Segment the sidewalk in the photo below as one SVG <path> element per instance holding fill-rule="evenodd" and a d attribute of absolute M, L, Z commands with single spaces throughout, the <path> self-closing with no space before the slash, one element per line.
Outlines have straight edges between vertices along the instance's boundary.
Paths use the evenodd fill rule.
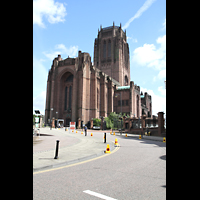
<path fill-rule="evenodd" d="M 85 132 L 82 136 L 81 131 L 72 133 L 64 129 L 54 129 L 50 130 L 49 128 L 40 128 L 40 136 L 33 140 L 33 172 L 60 166 L 67 165 L 96 157 L 102 155 L 106 149 L 107 144 L 111 145 L 110 146 L 110 151 L 114 150 L 114 143 L 107 140 L 107 143 L 103 143 L 103 139 L 99 139 L 97 138 L 91 137 L 89 133 L 85 137 Z M 59 144 L 58 159 L 54 159 L 56 146 L 56 140 L 60 140 Z"/>
<path fill-rule="evenodd" d="M 159 136 L 149 136 L 143 135 L 143 139 L 145 139 L 155 141 L 159 141 L 163 142 L 163 138 L 165 137 Z M 124 133 L 122 133 L 122 136 L 125 136 L 127 134 L 128 137 L 133 137 L 138 139 L 140 134 L 130 134 L 126 132 Z M 105 133 L 110 133 L 110 130 L 94 130 L 88 129 L 88 132 L 98 132 L 102 133 L 107 132 Z M 116 135 L 117 136 L 121 136 L 121 134 L 118 130 L 116 131 L 117 130 L 113 130 L 112 133 L 112 135 L 114 131 Z M 80 130 L 81 132 L 81 129 L 77 129 Z M 165 138 L 166 140 L 166 135 Z"/>

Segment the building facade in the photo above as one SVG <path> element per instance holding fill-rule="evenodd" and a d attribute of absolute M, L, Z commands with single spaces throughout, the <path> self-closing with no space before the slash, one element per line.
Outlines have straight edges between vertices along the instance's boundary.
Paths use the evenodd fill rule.
<path fill-rule="evenodd" d="M 85 124 L 93 118 L 107 117 L 110 112 L 125 113 L 131 116 L 140 117 L 143 113 L 151 117 L 152 115 L 152 101 L 151 96 L 145 93 L 144 97 L 140 92 L 140 86 L 134 85 L 134 81 L 130 81 L 130 65 L 129 46 L 126 39 L 126 30 L 125 32 L 121 29 L 121 25 L 116 27 L 113 22 L 113 26 L 104 28 L 100 27 L 97 37 L 94 42 L 94 64 L 91 63 L 91 57 L 89 53 L 78 51 L 78 57 L 62 59 L 60 54 L 54 59 L 48 75 L 46 98 L 45 121 L 46 124 L 50 122 L 52 118 L 60 119 L 64 120 L 64 126 L 68 126 L 70 121 L 78 121 L 79 118 Z"/>

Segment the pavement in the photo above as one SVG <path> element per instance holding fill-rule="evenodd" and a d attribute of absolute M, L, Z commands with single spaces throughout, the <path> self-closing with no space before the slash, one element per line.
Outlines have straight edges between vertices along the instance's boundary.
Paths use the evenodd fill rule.
<path fill-rule="evenodd" d="M 72 134 L 71 130 L 65 131 L 65 128 L 58 129 L 40 128 L 40 132 L 38 136 L 33 137 L 33 172 L 51 168 L 58 167 L 65 165 L 68 165 L 74 163 L 79 162 L 103 155 L 108 143 L 110 145 L 110 149 L 111 153 L 115 148 L 114 145 L 114 141 L 108 140 L 104 144 L 103 132 L 98 132 L 98 134 L 102 136 L 102 139 L 93 137 L 91 137 L 91 131 L 88 132 L 86 137 L 84 131 L 82 135 L 80 130 L 76 131 Z M 55 155 L 56 144 L 56 140 L 59 140 L 58 159 L 54 159 Z"/>
<path fill-rule="evenodd" d="M 87 130 L 87 136 L 85 136 L 85 132 L 83 130 L 83 134 L 81 134 L 82 130 L 76 130 L 73 134 L 71 130 L 65 131 L 65 128 L 58 129 L 54 129 L 50 130 L 51 129 L 47 128 L 40 128 L 38 136 L 33 137 L 33 172 L 51 168 L 63 166 L 68 165 L 86 160 L 103 155 L 108 143 L 109 143 L 111 152 L 115 149 L 114 144 L 114 138 L 104 143 L 104 132 L 110 135 L 110 130 L 103 131 L 97 130 Z M 163 141 L 163 137 L 147 136 L 143 135 L 143 139 L 148 140 L 159 141 Z M 55 155 L 56 144 L 56 140 L 59 140 L 58 159 L 54 159 Z M 127 138 L 138 139 L 140 135 L 134 134 L 127 134 Z M 116 136 L 124 138 L 126 133 L 121 134 L 116 131 Z M 96 135 L 99 137 L 91 137 L 91 132 Z"/>
<path fill-rule="evenodd" d="M 42 170 L 33 173 L 33 199 L 53 199 L 84 200 L 107 199 L 129 200 L 147 199 L 151 200 L 160 199 L 166 199 L 166 144 L 161 141 L 155 141 L 158 137 L 154 138 L 147 136 L 148 138 L 139 139 L 139 135 L 134 135 L 128 134 L 128 138 L 123 134 L 116 133 L 116 136 L 110 135 L 109 130 L 107 132 L 107 142 L 117 139 L 120 147 L 111 151 L 112 153 L 105 156 L 97 157 L 85 161 L 56 168 L 46 170 Z M 55 142 L 58 137 L 60 140 L 60 147 L 59 152 L 67 146 L 72 148 L 80 143 L 82 139 L 98 139 L 102 144 L 103 134 L 106 131 L 88 131 L 87 137 L 78 133 L 66 133 L 61 130 L 52 130 L 52 136 L 43 136 L 49 139 L 43 140 L 43 144 L 48 143 L 50 148 L 51 140 L 54 150 L 51 157 L 54 157 L 55 153 Z M 92 137 L 88 134 L 93 132 L 94 137 Z M 39 152 L 39 142 L 35 147 L 37 147 Z M 60 158 L 61 160 L 61 154 L 59 154 Z M 68 140 L 70 139 L 74 142 Z"/>

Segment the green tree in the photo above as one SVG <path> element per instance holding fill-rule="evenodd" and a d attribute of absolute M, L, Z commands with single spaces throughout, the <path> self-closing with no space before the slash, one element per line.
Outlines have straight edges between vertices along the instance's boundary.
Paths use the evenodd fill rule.
<path fill-rule="evenodd" d="M 106 121 L 106 128 L 109 129 L 113 128 L 113 124 L 109 117 L 107 117 L 103 120 Z"/>
<path fill-rule="evenodd" d="M 95 118 L 93 118 L 93 126 L 101 126 L 101 119 Z"/>

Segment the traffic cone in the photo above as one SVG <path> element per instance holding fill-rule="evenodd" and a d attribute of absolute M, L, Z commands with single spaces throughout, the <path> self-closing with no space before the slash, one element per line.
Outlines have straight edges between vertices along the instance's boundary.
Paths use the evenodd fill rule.
<path fill-rule="evenodd" d="M 109 144 L 107 144 L 107 147 L 105 153 L 111 153 L 110 150 Z"/>
<path fill-rule="evenodd" d="M 128 137 L 126 133 L 125 137 Z"/>
<path fill-rule="evenodd" d="M 80 133 L 83 134 L 83 132 Z"/>
<path fill-rule="evenodd" d="M 141 135 L 139 135 L 139 139 L 141 139 Z"/>
<path fill-rule="evenodd" d="M 93 136 L 93 133 L 91 133 L 91 136 Z"/>
<path fill-rule="evenodd" d="M 163 142 L 166 142 L 165 136 L 163 139 Z"/>
<path fill-rule="evenodd" d="M 71 131 L 74 132 L 74 130 Z"/>
<path fill-rule="evenodd" d="M 76 133 L 78 133 L 77 130 Z"/>
<path fill-rule="evenodd" d="M 119 146 L 118 145 L 118 141 L 116 137 L 115 142 L 115 147 Z"/>

